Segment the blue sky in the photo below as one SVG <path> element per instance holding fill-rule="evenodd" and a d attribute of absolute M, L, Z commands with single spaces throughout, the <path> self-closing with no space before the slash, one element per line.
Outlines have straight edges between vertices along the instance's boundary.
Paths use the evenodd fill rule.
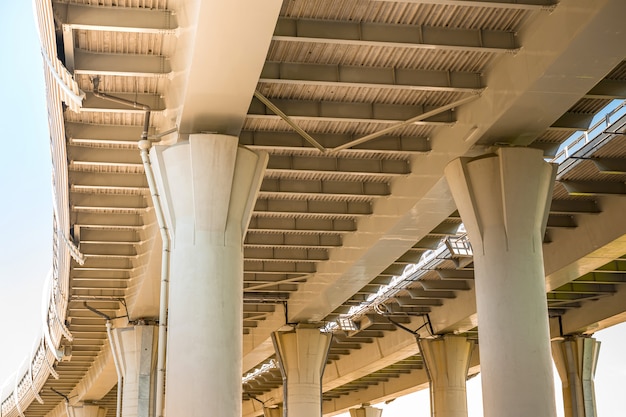
<path fill-rule="evenodd" d="M 0 1 L 0 27 L 3 41 L 3 58 L 0 68 L 0 125 L 2 129 L 2 151 L 0 155 L 0 190 L 2 197 L 0 204 L 0 228 L 2 237 L 0 255 L 0 321 L 3 342 L 0 346 L 0 381 L 15 371 L 41 333 L 41 297 L 45 278 L 51 266 L 52 242 L 52 218 L 51 163 L 41 55 L 30 1 Z"/>
<path fill-rule="evenodd" d="M 0 158 L 0 227 L 2 239 L 0 243 L 0 326 L 3 342 L 0 346 L 0 385 L 30 353 L 32 346 L 41 334 L 41 296 L 45 279 L 51 267 L 52 241 L 52 209 L 50 153 L 41 56 L 30 2 L 23 0 L 11 1 L 1 0 L 0 5 L 0 28 L 3 40 L 3 61 L 0 67 L 0 76 L 3 81 L 0 85 L 0 124 L 3 130 Z M 625 396 L 619 390 L 626 378 L 626 360 L 622 357 L 626 349 L 626 326 L 622 325 L 596 334 L 603 342 L 596 381 L 599 415 L 610 416 L 619 414 L 616 410 L 626 408 Z M 424 391 L 394 401 L 385 407 L 385 416 L 428 417 L 428 393 Z M 470 417 L 482 416 L 480 396 L 480 378 L 474 378 L 469 383 Z"/>

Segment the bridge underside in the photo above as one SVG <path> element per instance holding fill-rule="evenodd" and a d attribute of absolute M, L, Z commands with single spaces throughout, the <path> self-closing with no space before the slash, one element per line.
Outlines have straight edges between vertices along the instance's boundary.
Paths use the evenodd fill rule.
<path fill-rule="evenodd" d="M 478 339 L 473 259 L 464 236 L 461 219 L 444 174 L 444 167 L 456 158 L 492 153 L 502 147 L 540 148 L 550 160 L 568 137 L 592 127 L 592 117 L 612 101 L 626 99 L 626 40 L 623 23 L 626 6 L 621 0 L 488 0 L 348 0 L 312 0 L 203 2 L 198 0 L 40 0 L 36 1 L 48 78 L 50 112 L 60 205 L 57 220 L 66 237 L 55 250 L 68 260 L 66 273 L 57 277 L 65 303 L 56 313 L 70 334 L 52 333 L 51 341 L 63 354 L 55 358 L 44 352 L 16 384 L 20 393 L 2 397 L 2 416 L 61 416 L 66 412 L 60 392 L 75 405 L 86 400 L 108 408 L 107 417 L 115 416 L 117 379 L 105 323 L 110 316 L 114 327 L 159 321 L 162 239 L 138 145 L 149 107 L 148 139 L 168 146 L 208 131 L 237 136 L 241 145 L 269 156 L 243 241 L 243 376 L 276 358 L 272 333 L 296 322 L 326 326 L 350 315 L 344 326 L 335 326 L 322 381 L 323 413 L 334 415 L 361 404 L 392 399 L 427 386 L 428 378 L 415 336 L 398 328 L 418 329 L 421 337 L 453 333 Z M 626 219 L 623 215 L 626 174 L 625 118 L 618 112 L 572 154 L 560 158 L 543 243 L 546 292 L 551 337 L 591 333 L 626 320 L 626 267 Z M 267 370 L 243 383 L 242 416 L 262 416 L 261 402 L 275 406 L 283 402 L 283 378 L 278 367 L 266 366 Z M 383 289 L 406 271 L 407 280 L 392 291 Z M 470 361 L 470 374 L 480 371 L 477 349 Z M 101 93 L 136 103 L 135 107 L 103 98 Z M 65 247 L 76 250 L 71 264 Z M 63 78 L 58 61 L 71 76 Z"/>

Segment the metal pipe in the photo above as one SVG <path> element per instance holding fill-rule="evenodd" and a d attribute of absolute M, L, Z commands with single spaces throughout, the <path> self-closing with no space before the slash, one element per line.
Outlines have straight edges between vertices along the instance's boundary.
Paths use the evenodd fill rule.
<path fill-rule="evenodd" d="M 113 357 L 115 367 L 117 375 L 117 396 L 116 413 L 116 417 L 121 417 L 122 405 L 123 379 L 122 373 L 119 365 L 117 353 L 112 337 L 112 332 L 111 330 L 112 326 L 110 320 L 107 320 L 106 325 L 107 333 L 110 345 L 111 352 Z"/>
<path fill-rule="evenodd" d="M 123 379 L 122 372 L 119 365 L 117 351 L 114 344 L 111 330 L 112 326 L 111 321 L 111 317 L 104 313 L 88 305 L 86 301 L 83 304 L 85 308 L 86 308 L 97 315 L 103 317 L 106 321 L 106 328 L 112 356 L 113 356 L 114 363 L 117 375 L 117 398 L 116 417 L 121 417 L 122 394 L 123 390 Z"/>
<path fill-rule="evenodd" d="M 157 190 L 153 172 L 148 153 L 152 143 L 148 140 L 148 134 L 150 122 L 151 108 L 147 105 L 99 92 L 99 78 L 95 77 L 93 81 L 95 96 L 145 111 L 143 130 L 138 144 L 152 199 L 154 208 L 162 239 L 161 291 L 160 296 L 159 329 L 158 339 L 156 393 L 155 405 L 157 417 L 163 417 L 165 373 L 165 363 L 167 328 L 167 314 L 169 281 L 170 239 L 161 204 Z"/>
<path fill-rule="evenodd" d="M 140 152 L 155 211 L 156 218 L 161 233 L 162 241 L 162 255 L 160 301 L 159 326 L 157 360 L 156 397 L 156 403 L 155 405 L 157 417 L 163 417 L 165 373 L 167 326 L 168 296 L 169 284 L 170 238 L 163 212 L 163 210 L 157 189 L 153 171 L 148 152 L 151 146 L 151 142 L 144 138 L 139 143 Z"/>
<path fill-rule="evenodd" d="M 150 120 L 151 108 L 150 106 L 129 100 L 103 93 L 99 91 L 99 78 L 95 76 L 92 80 L 94 88 L 93 93 L 95 96 L 109 101 L 114 102 L 128 106 L 137 109 L 145 111 L 143 130 L 141 136 L 141 140 L 144 140 L 148 138 L 148 133 Z"/>

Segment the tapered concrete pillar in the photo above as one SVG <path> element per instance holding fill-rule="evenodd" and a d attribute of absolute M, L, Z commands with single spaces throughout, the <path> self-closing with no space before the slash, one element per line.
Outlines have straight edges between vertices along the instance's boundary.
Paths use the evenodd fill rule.
<path fill-rule="evenodd" d="M 420 339 L 419 344 L 422 356 L 424 360 L 430 381 L 432 416 L 437 417 L 467 417 L 468 413 L 467 407 L 466 382 L 469 363 L 474 343 L 463 336 L 446 335 L 435 339 Z"/>
<path fill-rule="evenodd" d="M 381 417 L 383 410 L 378 408 L 372 407 L 368 405 L 362 405 L 360 408 L 349 409 L 350 417 Z"/>
<path fill-rule="evenodd" d="M 71 414 L 72 412 L 73 416 L 67 416 L 70 417 L 105 417 L 107 413 L 107 408 L 101 407 L 97 405 L 83 404 L 84 405 L 72 407 Z"/>
<path fill-rule="evenodd" d="M 321 381 L 326 362 L 332 336 L 326 333 L 321 333 L 319 328 L 311 328 L 301 325 L 291 332 L 274 332 L 273 339 L 283 377 L 284 397 L 284 417 L 321 417 L 322 413 Z"/>
<path fill-rule="evenodd" d="M 595 395 L 594 380 L 600 346 L 600 342 L 591 337 L 579 336 L 573 336 L 552 342 L 552 353 L 554 361 L 562 382 L 562 387 L 565 417 L 597 417 Z"/>
<path fill-rule="evenodd" d="M 445 174 L 473 247 L 474 259 L 484 413 L 485 417 L 524 417 L 533 416 L 552 417 L 556 415 L 550 347 L 542 245 L 556 168 L 545 162 L 541 151 L 527 148 L 501 148 L 494 154 L 472 159 L 463 158 L 452 161 L 445 169 Z"/>
<path fill-rule="evenodd" d="M 230 136 L 209 134 L 190 135 L 189 140 L 169 147 L 154 147 L 150 154 L 172 242 L 168 324 L 166 395 L 166 415 L 172 417 L 241 416 L 242 387 L 241 376 L 242 340 L 243 240 L 267 159 L 266 154 L 259 154 L 238 146 L 238 138 Z"/>
<path fill-rule="evenodd" d="M 156 373 L 156 366 L 157 328 L 151 325 L 137 325 L 113 329 L 112 333 L 119 366 L 123 376 L 122 417 L 149 417 L 154 416 L 154 385 Z"/>

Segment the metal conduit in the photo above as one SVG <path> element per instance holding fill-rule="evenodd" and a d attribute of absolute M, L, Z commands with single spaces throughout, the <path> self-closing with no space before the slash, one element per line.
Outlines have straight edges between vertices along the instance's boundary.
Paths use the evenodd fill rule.
<path fill-rule="evenodd" d="M 104 313 L 88 305 L 86 301 L 83 304 L 85 308 L 102 317 L 106 320 L 106 328 L 107 334 L 117 376 L 117 396 L 116 413 L 116 417 L 121 417 L 121 413 L 123 386 L 123 377 L 118 360 L 118 356 L 112 336 L 112 331 L 111 317 Z"/>
<path fill-rule="evenodd" d="M 139 143 L 139 147 L 144 168 L 150 191 L 157 220 L 161 234 L 162 240 L 162 254 L 161 277 L 160 300 L 159 325 L 157 360 L 156 399 L 156 413 L 157 417 L 163 417 L 165 373 L 166 357 L 167 316 L 169 281 L 170 243 L 170 237 L 164 217 L 161 203 L 157 189 L 155 180 L 148 152 L 151 146 L 150 142 L 147 138 L 147 131 L 145 136 L 142 135 L 142 139 Z"/>
<path fill-rule="evenodd" d="M 92 80 L 94 87 L 94 95 L 101 98 L 145 111 L 143 130 L 138 144 L 156 216 L 162 239 L 162 254 L 160 299 L 158 345 L 157 349 L 157 370 L 155 404 L 157 417 L 163 417 L 165 375 L 166 369 L 167 310 L 168 304 L 169 276 L 170 250 L 170 238 L 157 188 L 148 152 L 151 147 L 151 143 L 148 138 L 151 110 L 150 106 L 99 92 L 99 77 Z M 169 130 L 162 135 L 173 133 L 176 130 Z"/>

